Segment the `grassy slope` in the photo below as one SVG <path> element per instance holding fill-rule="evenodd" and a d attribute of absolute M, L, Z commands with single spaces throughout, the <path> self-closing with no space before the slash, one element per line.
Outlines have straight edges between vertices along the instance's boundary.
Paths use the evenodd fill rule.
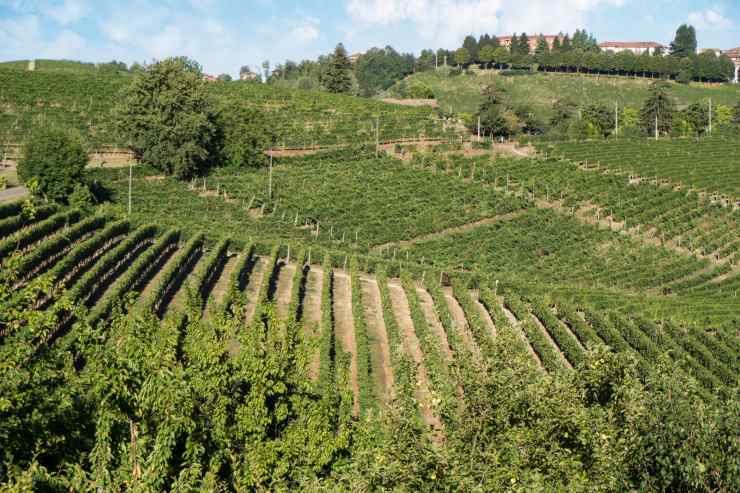
<path fill-rule="evenodd" d="M 474 113 L 482 99 L 480 95 L 483 88 L 490 84 L 494 84 L 507 90 L 515 103 L 526 103 L 532 105 L 538 114 L 545 118 L 550 117 L 552 104 L 559 96 L 568 95 L 580 103 L 598 102 L 639 107 L 646 96 L 651 80 L 622 77 L 610 77 L 587 75 L 538 73 L 533 75 L 515 76 L 502 76 L 492 70 L 470 75 L 461 75 L 453 77 L 445 77 L 442 73 L 426 72 L 412 75 L 409 79 L 420 81 L 431 87 L 442 108 L 456 112 Z M 688 86 L 672 83 L 671 92 L 681 107 L 697 101 L 703 101 L 711 97 L 715 104 L 733 105 L 740 101 L 740 87 L 735 85 L 709 86 L 694 84 Z"/>

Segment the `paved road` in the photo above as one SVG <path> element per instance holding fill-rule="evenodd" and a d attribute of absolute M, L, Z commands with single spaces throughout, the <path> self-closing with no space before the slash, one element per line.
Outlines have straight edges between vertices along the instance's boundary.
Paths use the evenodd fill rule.
<path fill-rule="evenodd" d="M 26 197 L 29 193 L 29 191 L 26 187 L 18 186 L 19 187 L 14 187 L 3 190 L 0 191 L 0 202 L 8 202 Z"/>

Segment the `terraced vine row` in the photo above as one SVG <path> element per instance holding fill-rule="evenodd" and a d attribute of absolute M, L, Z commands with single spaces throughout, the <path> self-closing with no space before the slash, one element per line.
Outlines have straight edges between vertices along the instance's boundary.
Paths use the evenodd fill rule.
<path fill-rule="evenodd" d="M 514 334 L 519 353 L 550 372 L 578 371 L 588 348 L 603 341 L 615 351 L 631 353 L 644 373 L 663 356 L 683 363 L 686 372 L 697 378 L 707 395 L 736 386 L 739 348 L 736 334 L 725 331 L 706 332 L 641 317 L 627 318 L 615 311 L 602 312 L 583 302 L 508 290 L 499 297 L 492 286 L 480 285 L 471 291 L 468 279 L 451 276 L 442 286 L 436 276 L 418 277 L 410 271 L 403 271 L 398 278 L 389 279 L 383 266 L 376 266 L 373 273 L 365 272 L 359 258 L 343 259 L 326 254 L 321 265 L 309 262 L 308 251 L 252 244 L 242 250 L 229 273 L 224 269 L 230 244 L 228 238 L 209 246 L 202 235 L 193 236 L 179 249 L 180 234 L 175 230 L 159 233 L 153 225 L 129 231 L 127 222 L 108 223 L 104 217 L 78 217 L 74 245 L 44 268 L 53 281 L 69 288 L 72 298 L 89 307 L 92 321 L 103 321 L 128 296 L 157 281 L 131 315 L 153 313 L 158 316 L 179 311 L 171 307 L 174 295 L 184 292 L 184 305 L 197 313 L 242 310 L 245 329 L 252 323 L 260 323 L 264 309 L 271 304 L 290 322 L 303 322 L 310 309 L 317 330 L 300 332 L 301 337 L 316 340 L 317 353 L 309 361 L 317 388 L 330 389 L 343 368 L 353 368 L 349 376 L 355 388 L 355 414 L 363 414 L 379 408 L 390 396 L 417 401 L 420 422 L 436 436 L 443 437 L 445 420 L 454 412 L 459 389 L 451 365 L 466 368 L 494 353 L 495 340 L 502 333 Z M 53 228 L 46 228 L 46 236 L 34 232 L 39 245 L 61 249 L 62 242 Z M 217 282 L 229 287 L 221 301 L 209 295 Z M 20 255 L 21 267 L 36 257 L 35 250 Z M 321 273 L 321 283 L 309 283 L 311 273 Z M 307 307 L 309 297 L 321 301 L 313 307 Z M 72 276 L 72 271 L 82 264 L 84 272 Z M 41 274 L 24 267 L 24 273 Z M 368 295 L 375 285 L 378 294 Z M 13 336 L 5 330 L 1 337 Z"/>

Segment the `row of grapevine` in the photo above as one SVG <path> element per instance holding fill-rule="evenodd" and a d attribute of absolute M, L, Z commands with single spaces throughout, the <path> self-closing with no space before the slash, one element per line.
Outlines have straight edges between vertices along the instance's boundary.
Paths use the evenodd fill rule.
<path fill-rule="evenodd" d="M 127 293 L 141 289 L 146 281 L 152 277 L 154 273 L 160 266 L 160 261 L 176 249 L 180 234 L 178 230 L 169 230 L 159 237 L 154 242 L 124 273 L 117 282 L 98 302 L 89 315 L 89 320 L 94 323 L 108 316 L 113 308 L 116 302 L 120 302 Z M 150 226 L 145 229 L 152 232 L 152 237 L 155 230 L 154 226 Z M 141 228 L 133 233 L 137 235 Z"/>
<path fill-rule="evenodd" d="M 318 385 L 324 395 L 327 395 L 334 383 L 335 373 L 335 340 L 333 307 L 334 275 L 330 256 L 327 252 L 323 259 L 322 266 L 324 274 L 321 293 L 321 329 L 319 341 L 319 376 Z"/>
<path fill-rule="evenodd" d="M 128 236 L 124 241 L 101 257 L 85 274 L 81 276 L 70 290 L 72 297 L 84 304 L 88 304 L 97 297 L 97 296 L 128 262 L 131 259 L 138 255 L 142 250 L 147 248 L 151 240 L 155 235 L 158 229 L 153 225 L 140 227 Z"/>
<path fill-rule="evenodd" d="M 582 347 L 578 341 L 566 328 L 562 322 L 555 317 L 549 307 L 540 299 L 536 299 L 531 302 L 532 315 L 536 316 L 553 338 L 564 355 L 573 367 L 577 367 L 584 361 L 584 352 Z"/>
<path fill-rule="evenodd" d="M 302 304 L 305 297 L 305 289 L 308 273 L 310 266 L 306 264 L 307 260 L 307 252 L 304 250 L 299 250 L 295 259 L 297 271 L 292 280 L 291 293 L 291 297 L 288 306 L 288 319 L 289 323 L 294 323 L 302 320 Z"/>
<path fill-rule="evenodd" d="M 16 274 L 21 279 L 40 274 L 51 266 L 63 256 L 67 254 L 76 243 L 83 240 L 106 224 L 108 217 L 102 216 L 93 216 L 85 219 L 71 226 L 62 234 L 51 236 L 39 242 L 29 254 L 23 256 L 20 263 L 16 268 Z"/>
<path fill-rule="evenodd" d="M 353 256 L 350 263 L 351 301 L 354 324 L 356 351 L 356 359 L 359 389 L 359 404 L 361 413 L 366 413 L 375 406 L 376 400 L 373 378 L 378 369 L 373 368 L 369 340 L 368 329 L 365 318 L 362 300 L 362 292 L 360 282 L 360 271 L 357 258 Z"/>
<path fill-rule="evenodd" d="M 20 203 L 9 203 L 7 208 L 8 213 L 13 212 L 14 215 L 3 216 L 0 220 L 0 239 L 4 239 L 17 232 L 25 227 L 47 218 L 58 211 L 58 207 L 51 205 L 41 206 L 37 207 L 31 219 L 23 214 L 20 208 Z M 18 209 L 17 213 L 14 212 Z"/>
<path fill-rule="evenodd" d="M 490 354 L 492 340 L 490 332 L 486 328 L 485 323 L 482 319 L 464 282 L 455 278 L 452 282 L 453 295 L 462 308 L 469 327 L 476 344 L 484 354 Z"/>
<path fill-rule="evenodd" d="M 246 286 L 249 279 L 250 272 L 249 267 L 251 264 L 253 270 L 255 260 L 254 255 L 255 248 L 253 243 L 249 243 L 243 250 L 238 259 L 237 263 L 229 281 L 229 285 L 219 310 L 225 313 L 235 314 L 239 307 L 244 306 L 240 299 L 240 295 Z"/>
<path fill-rule="evenodd" d="M 454 388 L 451 382 L 450 369 L 441 349 L 441 343 L 429 327 L 420 304 L 415 282 L 408 273 L 403 272 L 401 276 L 401 283 L 407 299 L 414 331 L 420 344 L 423 357 L 423 364 L 430 381 L 430 392 L 441 401 L 446 396 L 454 396 Z M 432 409 L 440 407 L 433 403 Z"/>
<path fill-rule="evenodd" d="M 176 288 L 179 286 L 183 279 L 184 274 L 188 272 L 201 255 L 205 238 L 203 234 L 199 234 L 190 239 L 185 245 L 174 260 L 166 266 L 159 283 L 149 295 L 140 309 L 141 313 L 153 313 L 159 317 L 161 317 L 166 306 L 175 293 Z"/>
<path fill-rule="evenodd" d="M 230 243 L 230 239 L 223 239 L 215 245 L 210 253 L 199 265 L 196 271 L 187 280 L 189 295 L 195 296 L 195 299 L 189 298 L 190 308 L 198 308 L 201 312 L 205 307 L 210 289 L 217 280 L 217 276 L 226 260 L 228 249 Z"/>
<path fill-rule="evenodd" d="M 516 327 L 513 327 L 503 310 L 496 293 L 490 290 L 490 288 L 484 286 L 481 289 L 479 297 L 481 302 L 490 315 L 493 321 L 499 335 L 503 334 L 507 332 L 512 335 L 511 339 L 515 345 L 515 353 L 529 357 L 531 353 L 534 362 L 541 366 L 542 362 L 535 350 L 530 353 L 531 346 L 524 334 L 518 332 Z"/>
<path fill-rule="evenodd" d="M 505 305 L 517 318 L 529 342 L 544 366 L 550 372 L 556 372 L 564 369 L 564 364 L 561 356 L 545 336 L 540 328 L 533 322 L 529 309 L 523 301 L 515 293 L 507 292 L 504 296 L 504 301 Z"/>
<path fill-rule="evenodd" d="M 76 210 L 61 212 L 54 215 L 45 220 L 17 232 L 11 236 L 6 238 L 0 242 L 0 261 L 14 252 L 21 252 L 40 240 L 64 227 L 72 224 L 80 219 L 80 212 Z"/>

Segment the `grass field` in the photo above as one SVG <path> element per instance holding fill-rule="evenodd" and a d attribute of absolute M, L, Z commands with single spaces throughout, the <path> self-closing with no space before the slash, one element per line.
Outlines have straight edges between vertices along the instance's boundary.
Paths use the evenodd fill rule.
<path fill-rule="evenodd" d="M 581 104 L 596 103 L 604 103 L 611 107 L 616 103 L 622 106 L 640 107 L 647 96 L 651 80 L 636 79 L 624 77 L 611 77 L 588 75 L 539 73 L 519 76 L 504 76 L 492 71 L 482 71 L 473 75 L 445 76 L 443 72 L 424 72 L 412 75 L 407 80 L 421 82 L 431 88 L 442 109 L 456 113 L 475 113 L 482 100 L 481 93 L 484 88 L 492 84 L 507 91 L 513 104 L 529 104 L 543 120 L 547 120 L 551 115 L 553 103 L 559 98 L 566 96 Z M 716 105 L 734 106 L 740 99 L 740 88 L 735 85 L 709 86 L 696 84 L 685 85 L 671 83 L 670 92 L 681 108 L 695 102 L 704 102 L 711 98 Z"/>

